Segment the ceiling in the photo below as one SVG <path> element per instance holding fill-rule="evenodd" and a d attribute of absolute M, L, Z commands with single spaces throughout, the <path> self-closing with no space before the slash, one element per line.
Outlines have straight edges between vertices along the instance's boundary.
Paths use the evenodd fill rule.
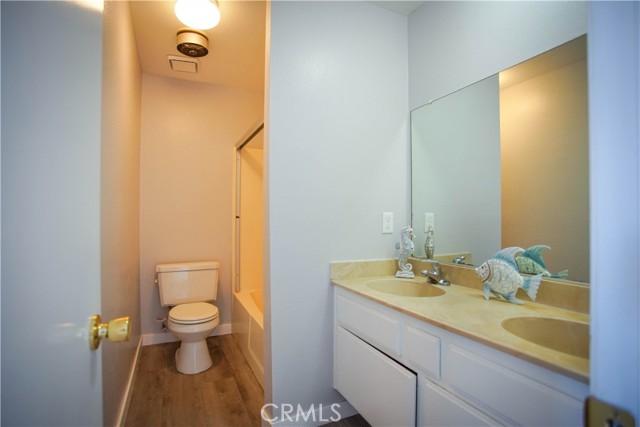
<path fill-rule="evenodd" d="M 403 15 L 408 16 L 421 5 L 426 1 L 412 0 L 390 0 L 386 1 L 378 0 L 371 0 L 369 2 L 381 7 Z"/>
<path fill-rule="evenodd" d="M 587 37 L 584 35 L 575 39 L 505 70 L 501 71 L 499 75 L 499 83 L 500 89 L 504 89 L 532 78 L 562 67 L 582 59 L 585 59 L 587 54 Z"/>
<path fill-rule="evenodd" d="M 175 16 L 173 11 L 174 1 L 170 0 L 146 1 L 131 1 L 131 11 L 138 52 L 143 72 L 171 78 L 176 78 L 224 86 L 258 91 L 262 91 L 264 86 L 265 48 L 265 25 L 266 3 L 262 1 L 219 1 L 221 16 L 220 24 L 213 29 L 204 31 L 209 40 L 209 54 L 199 59 L 198 74 L 172 71 L 166 56 L 170 55 L 184 56 L 176 50 L 176 31 L 184 26 Z"/>
<path fill-rule="evenodd" d="M 218 0 L 221 16 L 220 24 L 213 29 L 204 31 L 209 40 L 209 55 L 199 58 L 198 73 L 190 73 L 171 70 L 167 55 L 184 56 L 176 50 L 176 36 L 177 30 L 184 27 L 176 18 L 173 11 L 174 0 L 143 0 L 130 2 L 135 36 L 141 66 L 144 73 L 217 85 L 259 91 L 264 90 L 266 1 L 232 0 Z M 424 1 L 376 1 L 369 1 L 378 6 L 408 16 Z"/>

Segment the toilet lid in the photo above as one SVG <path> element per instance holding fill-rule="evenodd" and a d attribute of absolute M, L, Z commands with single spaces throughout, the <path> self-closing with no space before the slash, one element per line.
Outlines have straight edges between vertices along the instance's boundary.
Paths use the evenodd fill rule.
<path fill-rule="evenodd" d="M 195 303 L 190 303 L 177 305 L 169 311 L 169 317 L 173 322 L 183 324 L 192 324 L 208 322 L 218 317 L 218 308 L 213 304 L 202 302 L 197 302 Z"/>

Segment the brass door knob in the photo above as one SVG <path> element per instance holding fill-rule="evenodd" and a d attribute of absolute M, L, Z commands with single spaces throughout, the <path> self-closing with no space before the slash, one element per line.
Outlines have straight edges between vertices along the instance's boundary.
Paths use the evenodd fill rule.
<path fill-rule="evenodd" d="M 113 342 L 122 341 L 128 341 L 131 333 L 130 318 L 127 316 L 114 319 L 106 323 L 102 323 L 101 315 L 94 315 L 91 319 L 89 339 L 90 349 L 95 350 L 100 346 L 100 340 L 106 338 Z"/>

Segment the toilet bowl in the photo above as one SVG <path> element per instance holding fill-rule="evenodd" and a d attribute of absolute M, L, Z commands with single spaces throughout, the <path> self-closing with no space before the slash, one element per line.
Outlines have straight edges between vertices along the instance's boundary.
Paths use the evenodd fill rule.
<path fill-rule="evenodd" d="M 213 365 L 207 346 L 206 339 L 220 323 L 218 308 L 212 304 L 204 302 L 178 304 L 169 311 L 168 328 L 182 342 L 175 354 L 176 369 L 180 372 L 186 374 L 195 374 L 204 371 Z"/>
<path fill-rule="evenodd" d="M 160 303 L 164 307 L 169 307 L 167 328 L 182 342 L 180 346 L 175 355 L 176 369 L 180 372 L 186 374 L 195 374 L 203 371 L 212 366 L 212 361 L 208 351 L 206 339 L 220 323 L 218 308 L 212 303 L 216 301 L 218 287 L 219 271 L 219 263 L 215 261 L 190 262 L 161 264 L 156 265 L 156 282 L 159 288 Z"/>

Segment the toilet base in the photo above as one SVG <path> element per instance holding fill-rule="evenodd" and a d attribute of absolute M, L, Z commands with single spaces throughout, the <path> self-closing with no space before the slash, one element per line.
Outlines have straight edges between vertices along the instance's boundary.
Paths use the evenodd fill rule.
<path fill-rule="evenodd" d="M 205 340 L 195 342 L 182 342 L 180 348 L 176 349 L 175 357 L 176 369 L 183 374 L 196 374 L 204 371 L 211 367 L 213 363 Z"/>

